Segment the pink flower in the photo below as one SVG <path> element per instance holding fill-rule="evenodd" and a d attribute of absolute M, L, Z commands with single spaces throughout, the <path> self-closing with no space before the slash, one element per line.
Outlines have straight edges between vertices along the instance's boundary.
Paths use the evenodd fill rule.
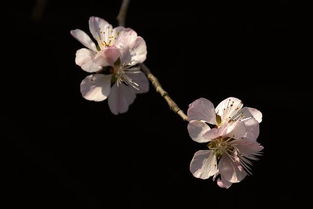
<path fill-rule="evenodd" d="M 214 181 L 217 176 L 219 176 L 217 183 L 220 187 L 229 188 L 232 183 L 237 183 L 244 179 L 247 174 L 251 174 L 250 168 L 251 164 L 250 160 L 257 160 L 257 157 L 263 148 L 256 140 L 259 134 L 259 124 L 262 120 L 262 116 L 261 112 L 253 108 L 243 107 L 241 100 L 231 97 L 222 101 L 215 109 L 212 103 L 208 99 L 201 98 L 190 104 L 187 114 L 190 121 L 188 125 L 188 130 L 189 134 L 194 141 L 201 143 L 207 143 L 208 150 L 201 150 L 195 153 L 190 165 L 190 170 L 196 178 L 206 179 L 212 176 Z M 212 129 L 208 124 L 215 125 Z"/>
<path fill-rule="evenodd" d="M 145 61 L 147 52 L 145 42 L 143 38 L 137 35 L 135 31 L 129 28 L 119 27 L 114 28 L 106 21 L 98 17 L 90 17 L 89 22 L 89 28 L 93 37 L 97 42 L 97 46 L 86 33 L 78 29 L 71 31 L 71 34 L 87 48 L 79 49 L 76 53 L 75 62 L 85 71 L 93 74 L 86 77 L 81 83 L 81 92 L 83 97 L 88 100 L 99 102 L 108 99 L 110 109 L 113 114 L 125 113 L 128 109 L 129 105 L 133 103 L 137 93 L 146 93 L 149 89 L 149 83 L 146 77 L 137 65 Z"/>

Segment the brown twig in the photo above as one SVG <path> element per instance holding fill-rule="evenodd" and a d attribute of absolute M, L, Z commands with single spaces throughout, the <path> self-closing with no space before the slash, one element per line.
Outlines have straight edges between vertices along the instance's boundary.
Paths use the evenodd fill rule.
<path fill-rule="evenodd" d="M 183 120 L 188 121 L 188 117 L 178 106 L 174 101 L 162 87 L 157 78 L 153 75 L 148 67 L 144 64 L 140 64 L 142 72 L 144 72 L 147 77 L 150 81 L 154 87 L 156 91 L 157 92 L 164 98 L 172 111 L 173 111 L 180 116 Z M 123 0 L 120 10 L 118 14 L 117 19 L 119 23 L 120 26 L 125 26 L 125 21 L 128 7 L 129 3 L 130 0 Z"/>
<path fill-rule="evenodd" d="M 151 82 L 154 87 L 159 94 L 165 99 L 171 110 L 178 114 L 183 120 L 188 121 L 188 117 L 178 106 L 174 101 L 162 87 L 157 78 L 153 75 L 149 69 L 145 64 L 141 64 L 141 70 L 145 73 L 147 77 Z"/>
<path fill-rule="evenodd" d="M 123 1 L 120 8 L 117 18 L 118 22 L 120 26 L 125 26 L 125 24 L 126 16 L 130 0 L 123 0 Z"/>
<path fill-rule="evenodd" d="M 39 22 L 41 20 L 45 10 L 47 3 L 48 0 L 36 0 L 36 2 L 33 9 L 32 14 L 32 20 L 36 22 Z"/>

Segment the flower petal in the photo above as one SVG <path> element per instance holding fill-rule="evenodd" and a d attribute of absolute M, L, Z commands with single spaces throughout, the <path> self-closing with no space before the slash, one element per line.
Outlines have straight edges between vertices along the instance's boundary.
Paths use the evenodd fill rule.
<path fill-rule="evenodd" d="M 147 53 L 147 49 L 146 44 L 143 38 L 141 37 L 137 37 L 134 44 L 130 49 L 131 59 L 131 63 L 130 61 L 129 65 L 135 65 L 139 63 L 143 63 L 146 59 Z"/>
<path fill-rule="evenodd" d="M 228 189 L 232 184 L 232 183 L 226 180 L 224 180 L 226 179 L 222 177 L 217 180 L 217 184 L 219 187 Z"/>
<path fill-rule="evenodd" d="M 214 108 L 214 105 L 208 100 L 204 98 L 199 98 L 190 104 L 188 109 L 187 113 L 189 120 L 200 120 L 205 121 L 211 124 L 216 124 L 216 116 Z"/>
<path fill-rule="evenodd" d="M 119 27 L 115 27 L 113 30 L 113 35 L 116 37 L 118 37 L 121 31 L 125 29 L 125 27 L 121 26 L 117 26 Z"/>
<path fill-rule="evenodd" d="M 234 117 L 236 118 L 243 121 L 251 118 L 255 119 L 260 123 L 262 120 L 262 113 L 256 109 L 255 108 L 243 107 L 242 109 L 238 111 L 237 115 Z"/>
<path fill-rule="evenodd" d="M 244 121 L 245 129 L 246 129 L 246 133 L 244 137 L 244 138 L 252 141 L 256 141 L 259 135 L 259 122 L 253 118 L 249 118 L 251 119 Z"/>
<path fill-rule="evenodd" d="M 213 151 L 209 150 L 198 150 L 194 155 L 192 160 L 190 164 L 190 170 L 194 177 L 203 179 L 207 179 L 212 176 L 216 174 L 218 172 L 217 167 L 217 160 L 215 155 Z"/>
<path fill-rule="evenodd" d="M 240 163 L 236 161 L 232 161 L 227 155 L 223 155 L 218 165 L 218 169 L 222 178 L 223 178 L 227 181 L 232 182 L 230 183 L 235 183 L 239 182 L 244 179 L 247 174 L 240 164 Z"/>
<path fill-rule="evenodd" d="M 191 120 L 188 125 L 187 127 L 189 134 L 192 139 L 193 140 L 197 142 L 202 143 L 209 142 L 210 140 L 209 138 L 205 137 L 204 138 L 204 134 L 210 131 L 210 127 L 205 123 L 197 120 Z"/>
<path fill-rule="evenodd" d="M 134 72 L 130 71 L 133 69 L 129 69 L 127 73 L 127 76 L 133 80 L 137 85 L 138 83 L 138 91 L 136 88 L 135 91 L 137 93 L 145 93 L 149 91 L 149 82 L 147 78 L 144 73 L 143 73 L 139 71 Z"/>
<path fill-rule="evenodd" d="M 228 122 L 234 116 L 235 116 L 237 112 L 241 109 L 243 105 L 241 101 L 241 100 L 238 99 L 234 97 L 229 97 L 221 102 L 216 108 L 216 114 L 220 116 L 223 124 L 224 123 Z"/>
<path fill-rule="evenodd" d="M 108 36 L 107 31 L 111 31 L 112 29 L 112 25 L 108 23 L 108 22 L 101 18 L 92 16 L 92 17 L 89 18 L 89 29 L 94 38 L 98 41 L 100 47 L 101 45 L 101 40 L 106 40 L 105 37 L 107 34 Z"/>
<path fill-rule="evenodd" d="M 116 46 L 121 49 L 133 48 L 136 42 L 137 37 L 137 33 L 133 30 L 130 28 L 124 28 L 119 30 L 119 34 L 116 40 L 115 41 L 115 46 Z"/>
<path fill-rule="evenodd" d="M 245 125 L 244 122 L 240 121 L 237 121 L 229 123 L 224 126 L 223 127 L 222 133 L 221 135 L 227 136 L 236 139 L 243 139 L 245 138 L 247 134 L 247 130 Z"/>
<path fill-rule="evenodd" d="M 101 54 L 101 59 L 103 59 L 102 63 L 100 64 L 103 66 L 113 66 L 116 61 L 120 56 L 120 50 L 118 48 L 114 47 L 107 47 L 103 49 L 102 49 L 99 55 Z"/>
<path fill-rule="evenodd" d="M 91 50 L 84 48 L 77 50 L 76 54 L 75 63 L 81 67 L 84 71 L 89 72 L 96 72 L 102 69 L 101 62 L 96 62 L 96 58 L 97 54 Z"/>
<path fill-rule="evenodd" d="M 75 29 L 70 31 L 71 35 L 75 38 L 86 47 L 95 52 L 97 52 L 97 49 L 95 44 L 87 34 L 83 31 L 79 29 Z"/>
<path fill-rule="evenodd" d="M 208 141 L 210 141 L 217 138 L 221 136 L 223 136 L 224 132 L 225 131 L 221 128 L 211 128 L 213 129 L 209 130 L 205 133 L 204 133 L 203 137 Z"/>
<path fill-rule="evenodd" d="M 262 122 L 262 113 L 258 110 L 254 108 L 248 107 L 247 107 L 252 116 L 260 123 Z"/>
<path fill-rule="evenodd" d="M 124 113 L 128 111 L 128 109 L 129 105 L 133 103 L 135 99 L 136 95 L 135 92 L 132 87 L 126 86 L 125 84 L 121 83 L 120 83 L 118 87 L 117 84 L 114 84 L 112 88 L 111 93 L 109 97 L 108 102 L 111 112 L 116 115 L 120 113 Z"/>
<path fill-rule="evenodd" d="M 129 28 L 125 28 L 119 31 L 119 35 L 116 40 L 115 43 L 116 47 L 118 47 L 121 51 L 121 63 L 124 65 L 133 65 L 138 64 L 133 61 L 134 54 L 135 55 L 132 51 L 135 46 L 137 38 L 137 33 L 133 30 Z"/>
<path fill-rule="evenodd" d="M 235 140 L 233 143 L 234 146 L 239 149 L 240 154 L 241 154 L 245 157 L 250 159 L 257 160 L 256 156 L 261 155 L 261 151 L 262 151 L 264 147 L 257 142 L 246 140 Z"/>
<path fill-rule="evenodd" d="M 106 99 L 110 93 L 111 87 L 111 75 L 95 74 L 93 74 L 88 76 L 81 82 L 80 89 L 82 95 L 85 99 L 98 102 L 98 101 L 102 101 Z"/>

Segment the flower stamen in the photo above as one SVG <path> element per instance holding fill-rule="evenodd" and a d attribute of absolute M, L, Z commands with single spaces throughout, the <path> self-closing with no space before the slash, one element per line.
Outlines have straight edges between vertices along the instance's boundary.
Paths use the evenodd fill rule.
<path fill-rule="evenodd" d="M 213 150 L 218 158 L 222 156 L 223 154 L 232 153 L 234 149 L 230 142 L 230 141 L 234 140 L 232 138 L 228 137 L 226 138 L 220 137 L 216 139 L 213 139 L 215 140 L 209 142 L 208 145 L 207 145 L 209 149 Z"/>
<path fill-rule="evenodd" d="M 129 69 L 125 69 L 117 63 L 114 67 L 113 74 L 113 78 L 114 76 L 118 87 L 121 83 L 124 83 L 129 86 L 133 87 L 134 89 L 139 90 L 139 84 L 138 84 L 131 79 L 126 73 L 127 72 L 132 71 L 128 68 Z M 134 73 L 138 71 L 137 69 L 134 69 L 135 72 Z"/>

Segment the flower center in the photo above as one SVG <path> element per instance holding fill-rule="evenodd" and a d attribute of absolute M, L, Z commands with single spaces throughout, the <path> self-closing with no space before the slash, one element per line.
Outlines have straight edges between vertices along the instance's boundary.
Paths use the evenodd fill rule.
<path fill-rule="evenodd" d="M 119 34 L 119 32 L 115 33 L 114 33 L 113 29 L 108 29 L 104 31 L 100 31 L 101 37 L 99 41 L 98 41 L 100 48 L 103 48 L 112 46 L 117 38 Z"/>
<path fill-rule="evenodd" d="M 134 67 L 125 66 L 121 64 L 120 59 L 118 59 L 114 65 L 113 69 L 112 82 L 112 83 L 116 83 L 118 87 L 121 83 L 127 84 L 125 85 L 130 86 L 137 90 L 139 90 L 139 85 L 128 76 L 127 74 L 137 73 L 140 72 L 140 68 Z"/>
<path fill-rule="evenodd" d="M 226 154 L 230 154 L 232 153 L 234 149 L 230 142 L 230 141 L 234 139 L 227 137 L 228 138 L 219 137 L 209 142 L 207 146 L 208 146 L 209 149 L 213 150 L 218 158 L 222 156 L 223 154 L 228 153 Z"/>

